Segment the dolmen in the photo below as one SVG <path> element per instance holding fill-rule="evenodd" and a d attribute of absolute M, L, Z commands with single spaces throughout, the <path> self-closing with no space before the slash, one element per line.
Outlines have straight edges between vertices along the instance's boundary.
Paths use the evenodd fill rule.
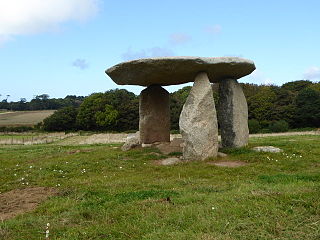
<path fill-rule="evenodd" d="M 218 121 L 221 133 L 221 141 L 223 147 L 237 148 L 247 145 L 249 137 L 248 122 L 248 106 L 242 88 L 237 80 L 255 71 L 255 65 L 251 60 L 235 57 L 217 57 L 213 58 L 201 57 L 163 57 L 134 60 L 118 64 L 106 70 L 106 74 L 116 83 L 120 85 L 138 85 L 147 87 L 140 93 L 139 112 L 139 131 L 141 144 L 151 144 L 157 142 L 170 142 L 170 122 L 169 93 L 162 86 L 174 85 L 193 82 L 193 86 L 182 110 L 179 121 L 179 126 L 183 141 L 183 159 L 188 160 L 202 160 L 212 157 L 216 157 L 218 153 Z M 216 112 L 211 83 L 219 83 L 219 89 L 218 118 Z"/>

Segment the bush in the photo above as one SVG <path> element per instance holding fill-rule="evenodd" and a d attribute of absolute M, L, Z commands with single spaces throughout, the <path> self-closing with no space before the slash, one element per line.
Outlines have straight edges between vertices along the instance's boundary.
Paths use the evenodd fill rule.
<path fill-rule="evenodd" d="M 271 121 L 265 120 L 263 120 L 259 122 L 262 129 L 268 129 L 269 125 L 270 127 Z"/>
<path fill-rule="evenodd" d="M 271 123 L 269 126 L 270 131 L 273 132 L 287 132 L 289 129 L 289 124 L 284 120 L 279 120 L 281 121 L 276 121 Z"/>
<path fill-rule="evenodd" d="M 255 119 L 252 119 L 248 121 L 249 132 L 250 134 L 257 133 L 261 130 L 261 127 L 259 122 Z"/>
<path fill-rule="evenodd" d="M 0 132 L 22 132 L 33 131 L 34 129 L 33 127 L 27 126 L 14 126 L 10 127 L 0 127 Z"/>
<path fill-rule="evenodd" d="M 76 130 L 77 128 L 76 123 L 76 119 L 78 112 L 77 108 L 73 107 L 66 107 L 56 111 L 50 116 L 43 120 L 43 129 L 46 131 L 61 131 Z"/>

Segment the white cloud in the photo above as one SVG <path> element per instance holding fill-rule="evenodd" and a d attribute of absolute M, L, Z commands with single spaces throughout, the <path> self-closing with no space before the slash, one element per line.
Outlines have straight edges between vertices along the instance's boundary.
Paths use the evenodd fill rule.
<path fill-rule="evenodd" d="M 132 51 L 132 49 L 130 48 L 124 53 L 121 55 L 122 59 L 127 61 L 130 60 L 145 58 L 154 57 L 161 57 L 174 56 L 174 52 L 171 49 L 159 47 L 153 47 L 153 48 L 138 50 L 140 51 Z"/>
<path fill-rule="evenodd" d="M 320 67 L 313 66 L 313 67 L 308 68 L 303 75 L 305 79 L 310 80 L 320 80 Z"/>
<path fill-rule="evenodd" d="M 147 53 L 148 52 L 150 56 L 151 57 L 161 57 L 174 56 L 174 52 L 170 49 L 161 47 L 155 47 L 148 49 Z"/>
<path fill-rule="evenodd" d="M 136 59 L 145 58 L 147 57 L 146 50 L 133 51 L 131 50 L 133 49 L 129 48 L 128 49 L 125 53 L 124 52 L 121 56 L 123 60 L 131 60 Z"/>
<path fill-rule="evenodd" d="M 184 44 L 190 41 L 191 40 L 191 36 L 183 33 L 175 33 L 171 35 L 170 36 L 169 42 L 174 45 L 179 45 Z"/>
<path fill-rule="evenodd" d="M 89 67 L 89 66 L 88 62 L 84 59 L 76 59 L 72 64 L 72 66 L 76 67 L 82 70 L 83 70 Z"/>
<path fill-rule="evenodd" d="M 259 84 L 270 85 L 274 84 L 274 81 L 270 78 L 266 76 L 265 75 L 264 73 L 258 70 L 253 71 L 250 75 L 245 78 L 247 80 L 246 82 L 254 83 L 255 84 Z"/>
<path fill-rule="evenodd" d="M 0 35 L 0 47 L 6 42 L 11 39 L 10 38 L 9 36 L 8 36 Z"/>
<path fill-rule="evenodd" d="M 222 26 L 218 24 L 214 24 L 216 25 L 208 26 L 205 28 L 205 32 L 206 32 L 212 35 L 216 35 L 220 34 L 222 30 Z"/>
<path fill-rule="evenodd" d="M 0 42 L 8 39 L 13 36 L 19 35 L 32 34 L 50 31 L 58 29 L 61 23 L 69 21 L 83 21 L 94 15 L 98 10 L 99 0 L 0 0 Z"/>

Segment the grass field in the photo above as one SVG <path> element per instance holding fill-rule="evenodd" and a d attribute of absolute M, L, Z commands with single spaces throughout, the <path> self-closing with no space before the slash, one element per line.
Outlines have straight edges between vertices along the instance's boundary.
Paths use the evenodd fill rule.
<path fill-rule="evenodd" d="M 190 162 L 169 166 L 161 166 L 154 164 L 155 160 L 168 157 L 160 154 L 156 149 L 145 149 L 123 152 L 119 149 L 119 145 L 113 144 L 60 146 L 56 144 L 27 146 L 0 146 L 0 192 L 5 193 L 14 189 L 27 189 L 31 187 L 51 187 L 60 193 L 41 203 L 36 210 L 0 222 L 0 239 L 45 239 L 46 224 L 49 223 L 49 239 L 150 239 L 154 240 L 161 239 L 245 240 L 259 239 L 298 240 L 302 239 L 315 240 L 320 238 L 320 136 L 282 136 L 280 137 L 251 138 L 249 147 L 236 150 L 223 149 L 228 154 L 227 161 L 233 160 L 247 162 L 246 166 L 235 168 L 218 167 L 208 164 L 216 159 L 203 162 Z M 284 153 L 257 153 L 250 150 L 251 146 L 272 145 L 283 149 Z"/>
<path fill-rule="evenodd" d="M 26 111 L 8 112 L 4 112 L 0 113 L 0 127 L 3 126 L 33 126 L 52 114 L 53 114 L 54 110 L 44 110 L 42 111 Z"/>

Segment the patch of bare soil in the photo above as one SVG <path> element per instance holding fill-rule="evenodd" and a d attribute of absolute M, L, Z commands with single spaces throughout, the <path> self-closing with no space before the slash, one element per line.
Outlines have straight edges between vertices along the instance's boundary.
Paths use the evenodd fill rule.
<path fill-rule="evenodd" d="M 164 154 L 169 154 L 175 152 L 182 152 L 182 146 L 183 142 L 182 138 L 175 138 L 170 142 L 166 142 L 155 144 L 154 145 Z"/>
<path fill-rule="evenodd" d="M 217 166 L 226 167 L 234 168 L 243 166 L 247 165 L 247 163 L 239 161 L 219 161 L 217 162 L 208 162 L 209 165 L 213 165 Z"/>
<path fill-rule="evenodd" d="M 14 217 L 20 214 L 34 210 L 40 203 L 44 201 L 49 197 L 57 194 L 58 192 L 56 189 L 47 187 L 32 187 L 30 188 L 20 189 L 16 189 L 11 191 L 0 194 L 0 221 L 6 220 Z"/>

